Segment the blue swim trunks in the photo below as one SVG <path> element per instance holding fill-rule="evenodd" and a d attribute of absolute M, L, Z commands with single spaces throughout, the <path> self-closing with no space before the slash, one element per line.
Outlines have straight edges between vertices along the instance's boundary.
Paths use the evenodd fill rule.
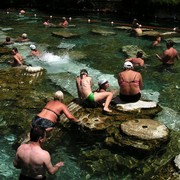
<path fill-rule="evenodd" d="M 36 126 L 40 127 L 45 128 L 45 129 L 50 127 L 54 127 L 56 125 L 54 123 L 47 119 L 39 117 L 40 116 L 35 116 L 32 120 L 32 126 L 34 127 L 38 127 Z"/>

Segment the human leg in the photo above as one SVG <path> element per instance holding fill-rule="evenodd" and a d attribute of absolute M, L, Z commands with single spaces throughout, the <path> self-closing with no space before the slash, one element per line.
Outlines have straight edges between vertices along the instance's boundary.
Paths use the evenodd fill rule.
<path fill-rule="evenodd" d="M 112 112 L 113 111 L 109 109 L 109 105 L 112 99 L 113 95 L 113 93 L 111 92 L 97 92 L 99 93 L 95 92 L 94 95 L 94 100 L 97 102 L 101 100 L 105 99 L 104 107 L 103 110 L 108 112 Z"/>

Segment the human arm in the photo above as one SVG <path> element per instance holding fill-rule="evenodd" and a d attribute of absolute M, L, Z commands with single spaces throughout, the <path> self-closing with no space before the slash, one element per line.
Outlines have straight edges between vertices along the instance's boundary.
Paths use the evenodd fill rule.
<path fill-rule="evenodd" d="M 128 58 L 124 60 L 126 61 L 124 62 L 130 61 L 130 62 L 134 59 L 132 58 Z"/>
<path fill-rule="evenodd" d="M 119 73 L 118 76 L 118 82 L 120 88 L 121 85 L 121 73 Z"/>
<path fill-rule="evenodd" d="M 155 55 L 157 59 L 158 58 L 161 62 L 162 61 L 162 57 L 157 54 Z"/>
<path fill-rule="evenodd" d="M 81 94 L 79 90 L 79 83 L 78 82 L 80 77 L 78 76 L 76 79 L 76 85 L 78 97 L 81 101 L 82 98 Z"/>
<path fill-rule="evenodd" d="M 142 76 L 139 72 L 139 86 L 142 91 L 143 85 Z"/>
<path fill-rule="evenodd" d="M 19 156 L 19 155 L 23 153 L 23 149 L 25 145 L 21 145 L 17 150 L 16 155 L 13 161 L 13 164 L 15 168 L 20 169 L 22 168 L 22 162 Z"/>
<path fill-rule="evenodd" d="M 76 122 L 79 122 L 79 120 L 74 117 L 71 113 L 68 108 L 64 103 L 62 109 L 63 112 L 69 120 Z"/>
<path fill-rule="evenodd" d="M 13 164 L 15 168 L 20 169 L 21 169 L 21 165 L 18 155 L 16 153 L 16 156 L 13 161 Z"/>
<path fill-rule="evenodd" d="M 48 173 L 53 175 L 54 174 L 58 171 L 61 166 L 64 166 L 64 162 L 59 162 L 57 163 L 53 166 L 51 162 L 51 158 L 49 153 L 46 151 L 44 151 L 44 157 L 43 155 L 44 159 L 44 164 L 46 169 Z"/>
<path fill-rule="evenodd" d="M 17 61 L 18 64 L 22 65 L 22 61 L 16 56 L 14 56 L 14 60 Z"/>

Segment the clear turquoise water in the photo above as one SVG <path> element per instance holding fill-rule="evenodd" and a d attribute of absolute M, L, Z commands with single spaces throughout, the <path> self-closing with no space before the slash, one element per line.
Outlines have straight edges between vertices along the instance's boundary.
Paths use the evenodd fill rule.
<path fill-rule="evenodd" d="M 113 28 L 117 25 L 120 25 L 116 16 L 116 21 L 111 17 L 97 15 L 99 14 L 84 16 L 72 16 L 71 24 L 77 24 L 76 28 L 67 29 L 65 30 L 80 34 L 80 38 L 64 39 L 52 36 L 51 32 L 60 30 L 53 28 L 47 28 L 43 27 L 42 23 L 45 17 L 49 17 L 49 14 L 44 14 L 34 10 L 28 10 L 25 16 L 18 16 L 18 10 L 14 10 L 8 16 L 5 11 L 0 12 L 2 17 L 1 28 L 12 28 L 12 30 L 0 30 L 0 41 L 4 41 L 5 36 L 8 35 L 14 38 L 25 32 L 31 40 L 31 43 L 15 44 L 21 54 L 25 57 L 27 62 L 33 65 L 39 65 L 47 69 L 48 75 L 55 84 L 62 86 L 64 90 L 71 94 L 73 97 L 77 97 L 74 79 L 78 74 L 80 69 L 85 68 L 89 71 L 89 75 L 93 77 L 94 88 L 97 88 L 97 80 L 104 78 L 108 79 L 112 89 L 118 89 L 118 86 L 116 77 L 118 72 L 122 70 L 122 66 L 126 55 L 122 53 L 121 48 L 126 45 L 137 45 L 148 54 L 148 58 L 145 59 L 146 68 L 141 71 L 144 83 L 143 96 L 158 101 L 163 108 L 163 110 L 156 118 L 164 123 L 170 128 L 179 131 L 180 127 L 179 119 L 180 105 L 180 81 L 179 76 L 180 62 L 177 62 L 173 72 L 162 71 L 161 69 L 160 62 L 156 60 L 155 53 L 161 54 L 165 47 L 165 41 L 162 41 L 162 46 L 155 49 L 150 48 L 152 41 L 151 39 L 143 38 L 138 38 L 132 37 L 125 31 L 117 30 Z M 81 166 L 76 153 L 84 147 L 88 149 L 88 145 L 81 144 L 81 140 L 71 138 L 70 135 L 66 135 L 60 145 L 55 148 L 52 155 L 52 159 L 55 161 L 61 159 L 65 160 L 65 166 L 51 179 L 59 179 L 63 180 L 72 179 L 76 180 L 89 178 L 85 169 Z M 13 167 L 12 162 L 15 153 L 11 146 L 17 135 L 9 133 L 0 137 L 1 147 L 1 152 L 0 179 L 17 179 L 20 172 Z M 37 46 L 44 54 L 41 60 L 35 59 L 28 57 L 29 51 L 29 45 L 34 42 Z M 102 28 L 111 31 L 116 32 L 116 35 L 110 36 L 101 36 L 92 34 L 91 29 Z M 120 173 L 115 171 L 116 172 L 112 172 L 114 179 L 130 179 L 130 174 L 124 172 Z M 58 24 L 62 17 L 61 15 L 56 16 L 51 19 L 53 23 Z M 63 44 L 60 43 L 63 43 L 71 49 L 69 50 L 61 50 L 57 47 Z M 100 179 L 108 179 L 106 172 L 105 174 L 100 177 L 92 177 L 93 180 Z M 180 44 L 175 44 L 175 48 L 180 52 Z M 0 65 L 0 68 L 10 68 L 5 65 Z M 87 23 L 87 19 L 95 20 L 91 23 Z M 113 26 L 111 24 L 112 20 L 115 22 Z M 36 13 L 36 19 L 34 16 Z"/>

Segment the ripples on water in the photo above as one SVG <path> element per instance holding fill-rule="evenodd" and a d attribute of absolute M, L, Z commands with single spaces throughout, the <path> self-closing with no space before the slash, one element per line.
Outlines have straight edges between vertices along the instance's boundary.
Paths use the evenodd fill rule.
<path fill-rule="evenodd" d="M 179 118 L 180 120 L 180 96 L 179 92 L 180 84 L 180 63 L 176 61 L 175 72 L 169 72 L 161 71 L 160 62 L 156 60 L 154 54 L 157 53 L 161 54 L 165 46 L 165 41 L 162 41 L 162 47 L 155 49 L 151 49 L 149 48 L 153 40 L 148 39 L 131 37 L 126 31 L 114 30 L 110 23 L 114 19 L 107 18 L 106 20 L 102 21 L 100 16 L 93 16 L 96 22 L 92 23 L 87 23 L 87 19 L 91 17 L 72 17 L 71 24 L 77 24 L 77 28 L 71 30 L 81 35 L 79 39 L 64 39 L 52 36 L 51 31 L 58 31 L 58 29 L 52 28 L 46 28 L 42 26 L 45 14 L 41 14 L 40 12 L 28 11 L 26 16 L 19 16 L 17 11 L 7 15 L 6 12 L 0 12 L 4 20 L 1 24 L 0 41 L 3 42 L 7 34 L 8 35 L 15 38 L 25 32 L 31 40 L 31 42 L 25 43 L 17 43 L 13 45 L 17 47 L 19 51 L 25 58 L 27 62 L 33 65 L 40 65 L 46 69 L 49 77 L 55 84 L 60 85 L 73 96 L 77 97 L 74 79 L 79 73 L 80 69 L 86 68 L 91 76 L 93 77 L 94 88 L 96 88 L 98 80 L 105 78 L 109 81 L 112 89 L 118 89 L 118 86 L 116 77 L 118 72 L 122 70 L 123 61 L 126 57 L 121 51 L 122 46 L 127 45 L 137 45 L 149 55 L 145 61 L 146 67 L 144 70 L 140 70 L 143 76 L 144 85 L 143 96 L 158 102 L 163 106 L 163 110 L 157 117 L 157 119 L 164 123 L 170 128 L 177 130 L 180 130 Z M 74 156 L 74 154 L 70 155 L 67 152 L 66 144 L 62 144 L 62 148 L 56 147 L 55 151 L 52 155 L 52 159 L 64 159 L 66 165 L 57 174 L 57 179 L 81 179 L 86 176 L 87 180 L 90 176 L 82 171 L 77 160 Z M 12 150 L 11 145 L 15 138 L 15 135 L 10 135 L 6 136 L 1 136 L 0 140 L 1 146 L 1 163 L 0 167 L 1 171 L 0 176 L 1 179 L 17 179 L 19 171 L 13 168 L 12 162 L 15 152 Z M 89 31 L 95 28 L 103 28 L 107 30 L 116 32 L 116 36 L 100 36 L 94 35 Z M 39 59 L 30 57 L 28 55 L 30 50 L 29 46 L 31 43 L 36 44 L 37 48 L 41 51 L 43 55 Z M 52 19 L 53 23 L 58 24 L 61 19 L 61 18 Z M 180 53 L 180 45 L 176 43 L 175 47 Z M 2 70 L 6 65 L 1 64 L 0 67 Z M 123 174 L 125 180 L 126 178 L 127 174 Z M 72 142 L 69 140 L 69 148 Z M 98 177 L 94 177 L 93 180 L 98 179 Z M 34 16 L 35 12 L 37 15 L 35 19 Z M 119 178 L 114 175 L 114 179 Z M 66 29 L 68 32 L 70 29 Z"/>

